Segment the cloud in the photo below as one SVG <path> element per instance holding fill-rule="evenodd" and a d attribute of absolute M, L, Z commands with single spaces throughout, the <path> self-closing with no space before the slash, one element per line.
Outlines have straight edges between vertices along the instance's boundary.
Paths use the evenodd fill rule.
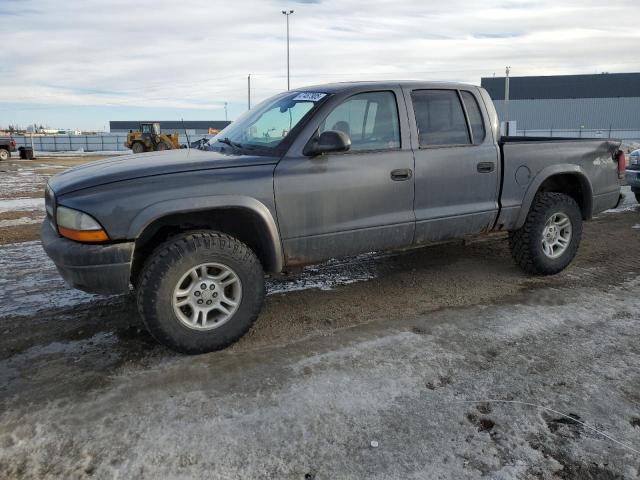
<path fill-rule="evenodd" d="M 284 18 L 280 11 L 291 6 L 280 1 L 250 0 L 227 2 L 204 0 L 108 1 L 61 2 L 57 0 L 4 1 L 0 12 L 10 24 L 10 34 L 3 36 L 3 62 L 0 78 L 0 102 L 66 107 L 85 105 L 131 106 L 197 109 L 221 108 L 224 102 L 246 102 L 246 77 L 251 72 L 254 102 L 286 88 Z M 481 1 L 452 0 L 445 2 L 366 0 L 298 0 L 290 18 L 292 83 L 294 87 L 331 81 L 375 79 L 443 79 L 479 83 L 481 76 L 489 76 L 511 64 L 512 75 L 640 71 L 638 54 L 640 5 L 636 0 L 613 0 L 605 5 L 601 0 Z M 0 123 L 6 123 L 11 112 L 0 113 Z"/>

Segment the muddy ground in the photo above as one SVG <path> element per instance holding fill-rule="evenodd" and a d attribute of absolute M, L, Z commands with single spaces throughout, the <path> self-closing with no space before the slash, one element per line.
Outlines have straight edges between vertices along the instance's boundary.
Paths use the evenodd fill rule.
<path fill-rule="evenodd" d="M 446 478 L 607 479 L 640 477 L 640 255 L 640 207 L 631 201 L 614 212 L 604 213 L 585 226 L 582 245 L 573 266 L 555 277 L 537 278 L 524 275 L 511 262 L 504 236 L 392 254 L 368 254 L 269 279 L 266 306 L 251 332 L 229 350 L 196 357 L 179 356 L 158 345 L 144 332 L 129 296 L 99 297 L 65 288 L 26 223 L 0 227 L 22 233 L 0 247 L 0 478 Z M 16 182 L 22 193 L 0 199 L 0 221 L 42 216 L 40 204 L 28 202 L 26 192 L 38 189 L 35 182 Z M 22 213 L 2 207 L 19 198 Z"/>

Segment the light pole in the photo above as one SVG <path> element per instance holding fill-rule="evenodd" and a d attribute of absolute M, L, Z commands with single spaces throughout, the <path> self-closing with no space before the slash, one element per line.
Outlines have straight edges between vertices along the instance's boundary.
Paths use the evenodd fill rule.
<path fill-rule="evenodd" d="M 228 121 L 228 110 L 227 112 L 228 103 L 226 102 L 224 102 L 225 119 L 225 121 Z"/>
<path fill-rule="evenodd" d="M 290 90 L 290 64 L 289 41 L 289 16 L 294 13 L 294 10 L 282 10 L 282 14 L 286 16 L 286 33 L 287 55 L 287 90 Z"/>
<path fill-rule="evenodd" d="M 505 100 L 504 98 L 505 104 L 504 102 L 505 110 L 505 122 L 509 122 L 509 86 L 510 88 L 509 81 L 509 76 L 511 67 L 507 66 L 505 70 Z"/>

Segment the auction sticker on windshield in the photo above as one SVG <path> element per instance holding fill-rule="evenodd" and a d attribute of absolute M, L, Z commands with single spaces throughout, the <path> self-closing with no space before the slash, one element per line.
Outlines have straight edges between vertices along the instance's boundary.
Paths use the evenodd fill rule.
<path fill-rule="evenodd" d="M 323 93 L 311 92 L 302 92 L 297 95 L 297 96 L 293 98 L 293 101 L 309 101 L 316 102 L 320 100 L 326 96 L 327 94 Z"/>

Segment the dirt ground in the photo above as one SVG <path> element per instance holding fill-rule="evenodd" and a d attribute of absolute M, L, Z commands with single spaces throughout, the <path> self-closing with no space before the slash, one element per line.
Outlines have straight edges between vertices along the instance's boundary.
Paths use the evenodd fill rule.
<path fill-rule="evenodd" d="M 369 254 L 306 268 L 301 272 L 269 278 L 267 304 L 251 332 L 229 350 L 196 357 L 179 356 L 156 344 L 146 333 L 128 296 L 97 297 L 65 287 L 27 223 L 0 227 L 0 301 L 0 478 L 418 478 L 635 479 L 640 477 L 640 255 L 640 207 L 631 202 L 586 224 L 578 257 L 566 271 L 553 277 L 527 277 L 512 264 L 504 235 L 398 253 Z M 3 212 L 0 198 L 0 220 L 27 222 L 44 214 L 39 204 L 21 200 L 22 209 Z M 38 185 L 15 181 L 18 194 L 2 196 L 8 201 L 37 197 Z M 63 161 L 56 159 L 42 161 L 42 178 Z M 23 232 L 10 238 L 5 229 Z"/>

